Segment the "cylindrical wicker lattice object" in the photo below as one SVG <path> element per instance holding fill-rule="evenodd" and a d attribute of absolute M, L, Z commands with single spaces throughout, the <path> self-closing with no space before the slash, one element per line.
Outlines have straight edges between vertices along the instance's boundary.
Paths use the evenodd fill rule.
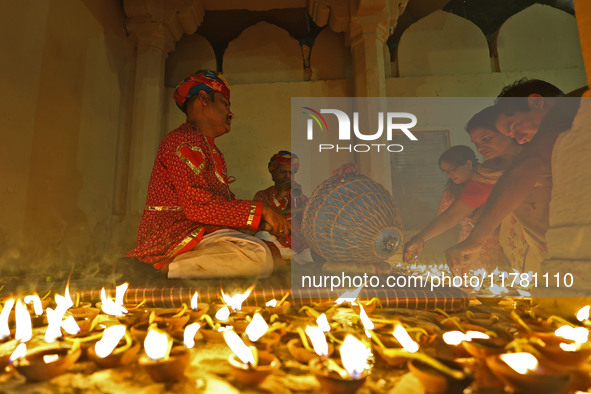
<path fill-rule="evenodd" d="M 363 175 L 352 173 L 344 175 L 336 175 L 321 183 L 312 194 L 305 209 L 302 227 L 303 234 L 313 250 L 327 261 L 351 263 L 374 263 L 384 261 L 393 255 L 403 242 L 402 225 L 401 217 L 393 197 L 383 186 Z"/>

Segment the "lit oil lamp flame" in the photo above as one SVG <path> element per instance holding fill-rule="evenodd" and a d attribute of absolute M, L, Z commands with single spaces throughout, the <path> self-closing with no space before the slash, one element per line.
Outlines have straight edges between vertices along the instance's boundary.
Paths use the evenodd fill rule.
<path fill-rule="evenodd" d="M 566 351 L 575 351 L 579 349 L 581 344 L 583 344 L 587 342 L 589 338 L 589 330 L 583 327 L 574 327 L 566 325 L 559 327 L 555 332 L 555 336 L 563 338 L 575 342 L 570 344 L 565 343 L 561 343 L 559 346 Z"/>
<path fill-rule="evenodd" d="M 342 363 L 349 376 L 355 379 L 359 379 L 362 375 L 364 371 L 371 368 L 368 361 L 372 355 L 371 350 L 364 344 L 356 338 L 350 334 L 346 336 L 344 341 L 340 348 L 341 358 Z"/>
<path fill-rule="evenodd" d="M 104 330 L 102 338 L 96 342 L 94 349 L 97 356 L 101 358 L 105 358 L 111 354 L 125 334 L 127 328 L 123 325 L 114 325 L 109 327 Z"/>
<path fill-rule="evenodd" d="M 228 330 L 223 332 L 223 336 L 227 344 L 230 348 L 236 355 L 245 365 L 249 365 L 255 367 L 257 363 L 253 354 L 253 350 L 247 346 L 237 334 L 234 330 Z"/>
<path fill-rule="evenodd" d="M 198 323 L 191 323 L 185 327 L 184 334 L 184 338 L 183 336 L 185 346 L 190 349 L 194 347 L 195 346 L 195 342 L 194 338 L 198 330 L 200 329 L 201 325 Z"/>
<path fill-rule="evenodd" d="M 25 343 L 20 343 L 15 349 L 9 358 L 9 363 L 12 363 L 18 359 L 21 358 L 25 357 L 27 352 L 27 347 Z"/>
<path fill-rule="evenodd" d="M 221 291 L 223 301 L 232 308 L 233 311 L 237 311 L 241 310 L 242 305 L 244 301 L 248 298 L 255 286 L 256 285 L 251 285 L 244 293 L 240 293 L 230 296 L 224 293 L 223 288 Z"/>
<path fill-rule="evenodd" d="M 30 340 L 32 336 L 32 326 L 31 317 L 24 302 L 19 299 L 16 303 L 15 312 L 16 328 L 15 335 L 15 339 L 21 342 L 26 342 Z"/>
<path fill-rule="evenodd" d="M 32 303 L 33 305 L 34 312 L 36 316 L 41 316 L 43 313 L 43 308 L 42 303 L 40 297 L 36 294 L 32 295 L 24 296 L 24 300 L 23 298 L 25 304 L 29 304 Z"/>
<path fill-rule="evenodd" d="M 65 291 L 64 296 L 61 295 L 56 293 L 55 298 L 56 305 L 56 310 L 63 310 L 64 314 L 67 309 L 75 305 L 70 295 L 69 289 L 69 285 L 67 285 L 65 289 Z"/>
<path fill-rule="evenodd" d="M 351 291 L 346 291 L 334 302 L 338 305 L 340 305 L 345 302 L 352 303 L 358 298 L 359 294 L 363 287 L 364 286 L 361 286 L 356 289 Z"/>
<path fill-rule="evenodd" d="M 316 320 L 317 325 L 323 330 L 321 331 L 328 332 L 331 330 L 331 327 L 325 314 L 323 313 L 321 314 L 320 314 Z"/>
<path fill-rule="evenodd" d="M 116 290 L 115 303 L 120 306 L 123 307 L 124 301 L 124 297 L 129 285 L 130 284 L 126 282 L 116 287 Z"/>
<path fill-rule="evenodd" d="M 500 355 L 500 359 L 506 363 L 510 367 L 517 372 L 521 374 L 526 374 L 531 371 L 535 371 L 538 367 L 538 361 L 535 356 L 529 353 L 523 352 L 517 353 L 509 353 Z"/>
<path fill-rule="evenodd" d="M 54 342 L 58 338 L 62 336 L 61 330 L 63 317 L 67 310 L 74 305 L 69 292 L 69 284 L 66 288 L 64 297 L 58 294 L 55 295 L 56 306 L 55 310 L 47 307 L 46 312 L 48 324 L 45 335 L 45 341 L 49 343 Z"/>
<path fill-rule="evenodd" d="M 51 308 L 47 308 L 46 312 L 48 324 L 45 334 L 44 338 L 46 342 L 51 343 L 55 341 L 58 338 L 62 336 L 61 329 L 61 322 L 63 314 L 58 311 Z"/>
<path fill-rule="evenodd" d="M 229 316 L 230 316 L 230 312 L 229 308 L 224 306 L 217 311 L 215 315 L 215 318 L 220 321 L 224 321 L 228 320 Z"/>
<path fill-rule="evenodd" d="M 144 349 L 149 358 L 153 360 L 160 360 L 168 358 L 170 351 L 172 347 L 172 341 L 167 333 L 156 328 L 150 327 L 144 341 Z"/>
<path fill-rule="evenodd" d="M 196 291 L 192 297 L 191 300 L 190 305 L 192 310 L 197 310 L 198 308 L 198 292 Z"/>
<path fill-rule="evenodd" d="M 445 332 L 442 336 L 443 339 L 446 344 L 451 345 L 459 345 L 462 341 L 466 340 L 466 336 L 463 332 L 455 330 L 456 331 L 451 331 Z"/>
<path fill-rule="evenodd" d="M 473 339 L 488 339 L 491 337 L 486 334 L 479 331 L 468 331 L 465 333 L 455 330 L 457 331 L 449 331 L 443 334 L 442 337 L 445 343 L 449 345 L 458 345 L 464 341 L 470 341 Z"/>
<path fill-rule="evenodd" d="M 315 352 L 321 357 L 328 357 L 328 344 L 324 332 L 320 327 L 316 326 L 307 326 L 305 330 L 306 334 L 310 339 L 312 343 Z"/>
<path fill-rule="evenodd" d="M 48 354 L 43 356 L 43 361 L 46 365 L 47 364 L 57 361 L 59 359 L 59 355 L 57 354 Z"/>
<path fill-rule="evenodd" d="M 61 327 L 70 335 L 74 335 L 78 334 L 81 330 L 76 321 L 74 317 L 70 315 L 65 319 L 61 322 Z"/>
<path fill-rule="evenodd" d="M 273 308 L 277 306 L 278 302 L 276 299 L 273 299 L 269 301 L 264 305 L 268 307 L 273 307 Z"/>
<path fill-rule="evenodd" d="M 576 314 L 576 318 L 581 322 L 582 322 L 589 319 L 590 315 L 590 311 L 591 307 L 590 305 L 586 305 L 580 309 L 579 310 Z"/>
<path fill-rule="evenodd" d="M 248 337 L 250 341 L 255 342 L 259 340 L 268 330 L 269 326 L 260 313 L 255 313 L 251 321 L 246 328 L 245 332 Z"/>
<path fill-rule="evenodd" d="M 404 349 L 411 353 L 415 353 L 419 350 L 419 346 L 410 336 L 402 324 L 396 324 L 393 335 L 400 344 Z"/>
<path fill-rule="evenodd" d="M 101 306 L 102 311 L 106 314 L 114 316 L 122 316 L 129 312 L 124 308 L 122 304 L 119 304 L 111 299 L 111 298 L 106 296 L 106 292 L 104 287 L 103 287 L 100 294 L 101 300 L 102 305 Z"/>
<path fill-rule="evenodd" d="M 9 316 L 15 304 L 15 299 L 10 298 L 5 304 L 0 315 L 0 340 L 3 340 L 11 336 L 10 328 L 8 322 Z"/>
<path fill-rule="evenodd" d="M 374 325 L 373 323 L 369 318 L 362 305 L 359 305 L 360 311 L 359 313 L 360 319 L 366 331 L 367 330 L 373 330 L 375 326 Z M 369 334 L 368 337 L 370 336 Z"/>

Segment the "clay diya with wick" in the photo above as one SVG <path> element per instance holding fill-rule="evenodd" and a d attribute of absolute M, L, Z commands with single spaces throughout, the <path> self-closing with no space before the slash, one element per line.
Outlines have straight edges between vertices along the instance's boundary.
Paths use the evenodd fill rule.
<path fill-rule="evenodd" d="M 58 339 L 69 344 L 71 347 L 74 343 L 78 343 L 82 353 L 81 354 L 80 359 L 85 359 L 88 354 L 88 349 L 97 341 L 102 337 L 105 327 L 103 324 L 99 324 L 97 318 L 95 318 L 87 329 L 83 331 L 81 330 L 77 333 L 64 336 Z"/>
<path fill-rule="evenodd" d="M 390 352 L 389 349 L 396 350 L 402 350 L 403 348 L 392 336 L 390 341 L 389 339 L 387 345 L 380 339 L 374 332 L 372 336 L 372 348 L 377 356 L 378 360 L 382 361 L 389 366 L 394 367 L 402 366 L 407 362 L 407 358 L 399 355 L 394 352 Z M 387 336 L 383 337 L 386 338 L 390 338 Z"/>
<path fill-rule="evenodd" d="M 191 298 L 190 305 L 191 309 L 186 311 L 190 317 L 190 321 L 196 321 L 200 320 L 203 315 L 209 310 L 209 303 L 198 302 L 198 294 L 197 290 Z"/>
<path fill-rule="evenodd" d="M 261 308 L 257 306 L 243 306 L 243 304 L 249 296 L 253 289 L 254 289 L 255 285 L 253 284 L 243 293 L 237 293 L 231 296 L 227 294 L 221 288 L 221 296 L 222 304 L 213 304 L 214 313 L 217 314 L 219 309 L 226 307 L 239 318 L 243 318 L 247 315 L 252 315 L 256 312 Z"/>
<path fill-rule="evenodd" d="M 402 324 L 413 340 L 423 347 L 428 346 L 437 338 L 437 333 L 419 326 L 413 327 L 401 322 L 400 320 L 392 320 L 379 317 L 374 317 L 370 320 L 374 323 L 374 327 L 373 331 L 386 346 L 390 347 L 390 342 L 394 341 L 392 334 L 397 324 Z"/>
<path fill-rule="evenodd" d="M 500 319 L 498 315 L 494 313 L 480 312 L 473 312 L 468 310 L 466 313 L 466 317 L 469 323 L 479 326 L 488 328 Z"/>
<path fill-rule="evenodd" d="M 147 322 L 149 318 L 150 312 L 149 308 L 145 307 L 146 300 L 144 300 L 138 304 L 125 304 L 121 305 L 127 313 L 121 313 L 124 311 L 118 307 L 116 311 L 108 310 L 107 311 L 103 310 L 103 302 L 97 302 L 95 306 L 99 309 L 106 314 L 115 316 L 119 322 L 129 327 L 139 323 Z"/>
<path fill-rule="evenodd" d="M 123 306 L 127 309 L 128 313 L 117 317 L 117 319 L 120 323 L 130 327 L 136 324 L 148 322 L 150 314 L 150 310 L 148 308 L 144 308 L 140 306 L 136 307 L 131 307 Z"/>
<path fill-rule="evenodd" d="M 400 366 L 406 362 L 409 354 L 416 353 L 419 349 L 419 344 L 412 339 L 409 334 L 401 323 L 397 323 L 390 338 L 384 337 L 390 347 L 386 347 L 377 334 L 370 330 L 366 331 L 372 342 L 373 346 L 372 346 L 380 358 L 389 366 Z"/>
<path fill-rule="evenodd" d="M 154 322 L 146 336 L 144 343 L 145 354 L 141 355 L 138 361 L 154 381 L 159 382 L 170 382 L 182 380 L 184 377 L 184 372 L 190 360 L 190 354 L 187 348 L 180 346 L 173 347 L 171 339 L 167 333 L 157 328 Z"/>
<path fill-rule="evenodd" d="M 152 323 L 156 323 L 158 329 L 167 331 L 172 329 L 169 324 L 161 321 L 157 322 L 153 322 L 151 318 L 148 322 L 140 323 L 134 325 L 130 327 L 130 332 L 134 340 L 140 343 L 144 342 L 150 326 Z"/>
<path fill-rule="evenodd" d="M 231 320 L 229 318 L 214 323 L 214 322 L 210 316 L 206 314 L 204 314 L 201 319 L 204 323 L 199 331 L 205 340 L 205 341 L 215 343 L 219 343 L 224 341 L 223 335 L 221 331 L 222 327 L 222 323 L 227 324 L 231 324 Z"/>
<path fill-rule="evenodd" d="M 89 307 L 83 307 L 81 308 L 71 308 L 66 311 L 64 317 L 71 316 L 73 317 L 80 329 L 80 332 L 83 333 L 89 331 L 93 325 L 93 322 L 100 312 L 99 308 Z"/>
<path fill-rule="evenodd" d="M 109 327 L 104 330 L 102 338 L 87 349 L 88 357 L 101 368 L 110 368 L 117 367 L 129 364 L 135 357 L 139 351 L 140 347 L 139 341 L 134 344 L 130 334 L 124 325 L 115 325 Z"/>
<path fill-rule="evenodd" d="M 474 338 L 470 340 L 462 341 L 462 345 L 467 352 L 472 356 L 479 359 L 484 359 L 489 356 L 494 355 L 501 354 L 506 351 L 506 347 L 510 342 L 501 338 L 495 337 L 491 337 L 487 339 L 479 338 Z"/>
<path fill-rule="evenodd" d="M 273 314 L 280 315 L 285 315 L 289 309 L 291 305 L 290 301 L 286 301 L 287 297 L 291 294 L 288 292 L 278 301 L 274 299 L 269 301 L 265 304 L 265 308 L 272 316 Z"/>
<path fill-rule="evenodd" d="M 154 322 L 161 322 L 169 325 L 172 330 L 182 329 L 186 325 L 189 320 L 190 316 L 187 312 L 188 309 L 186 304 L 183 303 L 182 307 L 180 309 L 176 308 L 161 308 L 154 310 L 154 314 L 153 319 Z"/>
<path fill-rule="evenodd" d="M 499 355 L 494 355 L 490 356 L 485 359 L 486 364 L 495 376 L 516 393 L 558 393 L 565 387 L 569 380 L 568 374 L 554 372 L 543 369 L 540 365 L 536 357 L 530 353 L 522 352 L 516 353 L 506 353 Z"/>
<path fill-rule="evenodd" d="M 332 307 L 327 309 L 323 311 L 315 310 L 317 309 L 307 306 L 303 306 L 299 311 L 301 314 L 302 312 L 310 318 L 314 319 L 318 319 L 323 313 L 329 321 L 330 320 L 331 320 L 334 315 L 337 308 L 337 306 L 331 303 Z"/>
<path fill-rule="evenodd" d="M 287 344 L 287 348 L 290 354 L 299 362 L 307 364 L 313 359 L 318 357 L 319 355 L 329 357 L 334 353 L 334 345 L 326 342 L 326 338 L 323 331 L 314 329 L 309 326 L 306 330 L 316 348 L 311 347 L 306 336 L 306 332 L 299 326 L 296 330 L 300 338 L 291 339 Z"/>
<path fill-rule="evenodd" d="M 564 322 L 564 319 L 554 316 L 544 319 L 540 317 L 537 317 L 530 311 L 529 315 L 525 316 L 520 316 L 515 309 L 510 312 L 511 319 L 516 323 L 519 331 L 526 336 L 550 334 L 554 332 L 558 327 L 558 321 Z M 565 324 L 571 325 L 570 321 Z"/>
<path fill-rule="evenodd" d="M 324 357 L 315 358 L 309 362 L 309 370 L 315 377 L 326 392 L 331 393 L 355 393 L 365 382 L 366 378 L 370 375 L 371 369 L 368 361 L 371 356 L 371 351 L 367 346 L 352 335 L 348 335 L 343 342 L 340 349 L 341 358 L 340 362 L 336 360 Z"/>
<path fill-rule="evenodd" d="M 247 345 L 256 347 L 260 351 L 265 351 L 270 352 L 278 343 L 282 336 L 277 332 L 270 330 L 270 327 L 261 315 L 262 314 L 256 312 L 252 319 L 242 334 L 242 338 Z"/>
<path fill-rule="evenodd" d="M 381 302 L 379 298 L 372 298 L 371 300 L 365 301 L 361 301 L 357 300 L 349 304 L 351 308 L 355 313 L 359 314 L 360 312 L 360 307 L 361 305 L 367 314 L 372 314 L 374 310 L 378 307 L 382 308 L 382 306 Z"/>
<path fill-rule="evenodd" d="M 280 367 L 279 359 L 270 353 L 266 352 L 260 352 L 254 347 L 247 346 L 233 330 L 230 329 L 223 332 L 224 339 L 233 352 L 229 357 L 228 361 L 232 369 L 233 375 L 238 382 L 244 385 L 259 385 L 270 375 Z"/>
<path fill-rule="evenodd" d="M 539 360 L 542 365 L 548 369 L 556 371 L 567 372 L 579 368 L 588 360 L 591 355 L 591 349 L 588 342 L 589 331 L 583 327 L 562 326 L 556 330 L 554 334 L 537 334 L 534 336 L 540 340 L 530 340 L 535 349 L 539 351 Z"/>
<path fill-rule="evenodd" d="M 31 320 L 33 327 L 38 327 L 44 325 L 46 320 L 44 314 L 45 309 L 51 304 L 51 299 L 47 298 L 41 299 L 37 294 L 33 294 L 24 297 L 23 300 L 26 305 L 28 310 L 31 315 Z"/>
<path fill-rule="evenodd" d="M 13 363 L 14 368 L 29 381 L 42 381 L 49 380 L 66 372 L 77 361 L 81 354 L 81 350 L 75 343 L 73 347 L 50 348 L 42 349 L 31 352 L 16 359 Z"/>

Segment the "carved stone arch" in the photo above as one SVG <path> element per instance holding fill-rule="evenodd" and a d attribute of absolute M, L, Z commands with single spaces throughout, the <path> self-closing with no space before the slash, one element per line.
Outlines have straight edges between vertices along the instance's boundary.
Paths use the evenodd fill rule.
<path fill-rule="evenodd" d="M 286 30 L 267 22 L 260 22 L 247 28 L 234 40 L 230 42 L 224 53 L 223 70 L 230 84 L 258 82 L 268 82 L 299 81 L 303 80 L 303 60 L 300 45 L 297 40 L 290 36 Z"/>
<path fill-rule="evenodd" d="M 563 69 L 576 67 L 584 68 L 579 42 L 576 19 L 568 13 L 550 6 L 535 4 L 509 18 L 500 28 L 493 43 L 493 50 L 498 57 L 499 70 L 503 72 L 514 71 L 549 69 Z"/>
<path fill-rule="evenodd" d="M 439 10 L 432 13 L 413 24 L 403 33 L 398 46 L 398 64 L 400 76 L 439 75 L 469 74 L 491 72 L 490 52 L 486 38 L 480 29 L 473 23 L 459 16 Z"/>

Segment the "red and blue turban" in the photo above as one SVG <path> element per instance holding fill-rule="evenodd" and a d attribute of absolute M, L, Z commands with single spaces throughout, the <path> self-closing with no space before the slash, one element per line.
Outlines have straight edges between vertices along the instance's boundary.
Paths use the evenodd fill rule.
<path fill-rule="evenodd" d="M 213 90 L 222 93 L 229 101 L 230 97 L 230 91 L 229 86 L 225 78 L 219 73 L 209 70 L 200 70 L 195 73 L 190 75 L 177 85 L 173 97 L 178 107 L 184 112 L 186 112 L 185 106 L 186 100 L 195 95 L 202 90 L 206 91 L 211 91 Z"/>
<path fill-rule="evenodd" d="M 272 156 L 268 164 L 268 168 L 269 172 L 272 172 L 280 166 L 283 165 L 291 165 L 293 173 L 296 173 L 299 168 L 299 158 L 297 155 L 285 150 L 282 150 Z"/>

